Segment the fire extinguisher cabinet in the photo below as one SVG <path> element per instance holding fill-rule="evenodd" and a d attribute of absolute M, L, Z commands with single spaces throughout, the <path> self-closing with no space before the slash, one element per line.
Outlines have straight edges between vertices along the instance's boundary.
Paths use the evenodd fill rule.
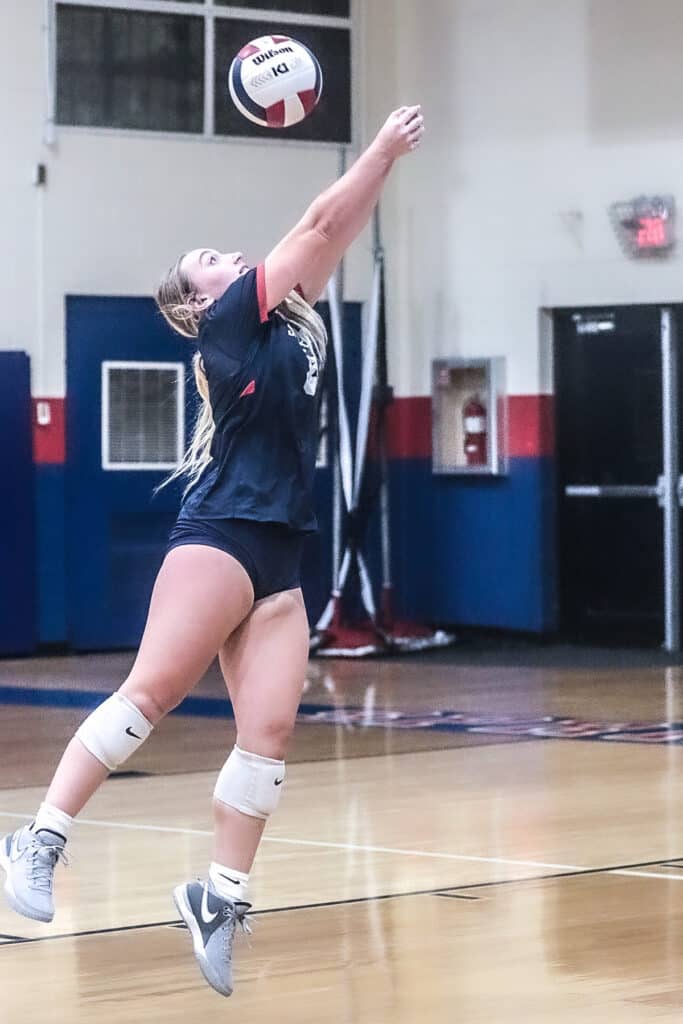
<path fill-rule="evenodd" d="M 476 359 L 437 359 L 432 362 L 432 420 L 433 442 L 432 468 L 434 474 L 503 476 L 507 470 L 506 458 L 507 440 L 505 377 L 505 359 L 501 357 Z"/>

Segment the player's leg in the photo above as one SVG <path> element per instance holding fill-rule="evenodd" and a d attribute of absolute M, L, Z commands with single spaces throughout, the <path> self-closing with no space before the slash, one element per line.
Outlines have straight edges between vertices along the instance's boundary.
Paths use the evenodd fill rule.
<path fill-rule="evenodd" d="M 265 805 L 279 802 L 285 773 L 284 758 L 294 726 L 304 684 L 309 650 L 309 627 L 301 590 L 295 590 L 275 595 L 257 603 L 251 613 L 220 650 L 219 660 L 234 709 L 237 727 L 236 749 L 243 754 L 242 762 L 252 756 L 254 762 L 251 767 L 238 763 L 234 769 L 228 768 L 217 787 L 214 803 L 216 830 L 215 856 L 218 861 L 248 873 L 269 813 Z M 257 816 L 236 809 L 233 803 L 242 803 L 239 792 L 229 804 L 235 771 L 246 781 L 250 774 L 254 789 L 265 788 L 264 805 Z M 221 799 L 221 783 L 227 786 L 227 800 Z M 258 766 L 259 757 L 265 764 Z"/>
<path fill-rule="evenodd" d="M 249 616 L 222 647 L 219 657 L 235 712 L 238 732 L 236 745 L 219 775 L 214 795 L 215 849 L 206 887 L 196 882 L 177 887 L 174 894 L 179 911 L 191 930 L 197 960 L 208 982 L 225 996 L 232 992 L 231 946 L 236 923 L 242 920 L 248 908 L 248 877 L 268 816 L 277 808 L 285 777 L 284 757 L 295 721 L 305 676 L 309 645 L 309 629 L 301 590 L 278 593 L 256 603 Z"/>
<path fill-rule="evenodd" d="M 188 545 L 173 549 L 166 557 L 154 587 L 144 634 L 133 668 L 122 686 L 84 721 L 65 750 L 44 801 L 33 823 L 5 838 L 0 845 L 0 862 L 7 874 L 5 892 L 14 909 L 35 919 L 49 921 L 53 917 L 52 880 L 55 865 L 62 854 L 73 818 L 108 775 L 138 749 L 164 715 L 178 704 L 199 680 L 231 632 L 242 622 L 253 604 L 253 587 L 245 570 L 230 554 L 207 546 Z"/>

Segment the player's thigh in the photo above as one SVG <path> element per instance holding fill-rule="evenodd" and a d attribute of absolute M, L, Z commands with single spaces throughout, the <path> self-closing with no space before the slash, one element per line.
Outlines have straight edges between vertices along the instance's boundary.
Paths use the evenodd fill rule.
<path fill-rule="evenodd" d="M 240 746 L 266 756 L 282 757 L 293 728 L 306 674 L 309 649 L 309 627 L 301 589 L 296 589 L 268 597 L 256 603 L 248 616 L 222 647 L 219 655 L 220 663 L 235 712 Z"/>
<path fill-rule="evenodd" d="M 157 705 L 157 718 L 181 701 L 205 672 L 227 639 L 247 616 L 253 604 L 253 587 L 245 570 L 235 558 L 218 549 L 202 545 L 183 545 L 171 550 L 166 557 L 155 582 L 144 632 L 134 665 L 120 691 L 139 705 L 138 697 Z"/>

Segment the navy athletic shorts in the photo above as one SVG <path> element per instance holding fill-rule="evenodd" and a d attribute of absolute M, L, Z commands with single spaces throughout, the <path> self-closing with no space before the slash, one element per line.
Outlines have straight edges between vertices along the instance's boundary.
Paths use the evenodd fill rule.
<path fill-rule="evenodd" d="M 249 576 L 253 585 L 255 602 L 278 592 L 300 587 L 300 567 L 306 534 L 295 530 L 284 524 L 243 519 L 179 518 L 169 536 L 167 552 L 178 546 L 193 544 L 199 544 L 217 548 L 233 556 L 243 567 Z"/>

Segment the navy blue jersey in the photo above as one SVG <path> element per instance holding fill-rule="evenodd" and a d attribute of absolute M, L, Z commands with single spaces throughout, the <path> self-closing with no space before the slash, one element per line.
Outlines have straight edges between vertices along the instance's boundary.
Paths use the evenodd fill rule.
<path fill-rule="evenodd" d="M 321 358 L 307 339 L 277 311 L 269 312 L 266 304 L 264 267 L 260 266 L 241 275 L 207 311 L 200 326 L 198 344 L 208 379 L 210 399 L 216 429 L 211 449 L 212 461 L 184 500 L 180 517 L 237 518 L 287 524 L 296 530 L 311 531 L 317 527 L 312 502 L 318 438 L 318 423 L 322 371 Z"/>

